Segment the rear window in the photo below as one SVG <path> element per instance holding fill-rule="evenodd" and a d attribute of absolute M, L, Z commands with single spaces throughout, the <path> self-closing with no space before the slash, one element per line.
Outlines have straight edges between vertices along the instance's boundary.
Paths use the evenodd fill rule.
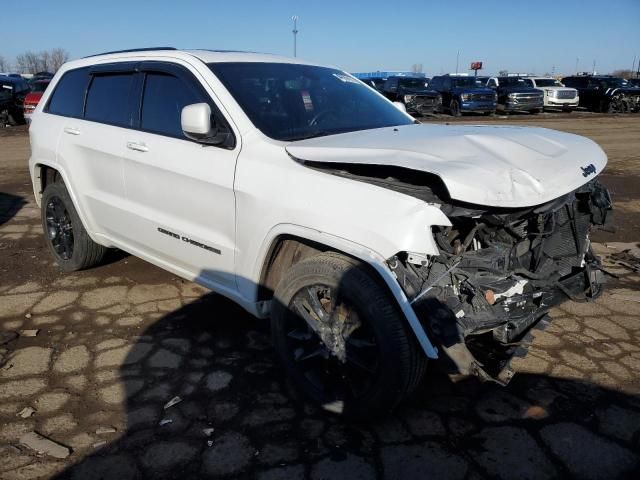
<path fill-rule="evenodd" d="M 88 91 L 85 112 L 85 119 L 121 126 L 130 126 L 130 104 L 129 99 L 134 79 L 134 73 L 116 73 L 118 74 L 95 75 L 92 80 Z"/>
<path fill-rule="evenodd" d="M 88 81 L 88 68 L 82 68 L 66 72 L 56 86 L 47 107 L 46 112 L 54 114 L 73 117 L 82 117 L 85 92 Z"/>

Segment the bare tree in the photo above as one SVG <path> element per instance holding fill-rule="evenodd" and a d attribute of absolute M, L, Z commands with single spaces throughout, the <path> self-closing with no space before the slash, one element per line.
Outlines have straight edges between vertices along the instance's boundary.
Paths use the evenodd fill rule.
<path fill-rule="evenodd" d="M 16 71 L 20 73 L 27 73 L 28 69 L 27 60 L 25 55 L 24 54 L 20 54 L 16 56 L 16 60 L 15 67 Z"/>
<path fill-rule="evenodd" d="M 68 53 L 65 49 L 61 48 L 53 48 L 50 53 L 50 65 L 51 71 L 55 73 L 62 65 L 68 61 L 69 57 Z"/>
<path fill-rule="evenodd" d="M 616 77 L 620 77 L 628 79 L 634 77 L 635 73 L 628 69 L 617 69 L 609 74 Z"/>
<path fill-rule="evenodd" d="M 41 51 L 39 55 L 38 70 L 36 71 L 49 71 L 50 67 L 50 56 L 51 56 L 49 51 Z"/>
<path fill-rule="evenodd" d="M 10 69 L 8 63 L 2 55 L 0 55 L 0 71 L 6 71 Z"/>
<path fill-rule="evenodd" d="M 37 53 L 28 51 L 16 56 L 16 69 L 21 73 L 36 73 L 42 71 L 50 71 L 55 73 L 68 59 L 69 55 L 67 51 L 61 48 L 55 48 L 50 50 Z"/>

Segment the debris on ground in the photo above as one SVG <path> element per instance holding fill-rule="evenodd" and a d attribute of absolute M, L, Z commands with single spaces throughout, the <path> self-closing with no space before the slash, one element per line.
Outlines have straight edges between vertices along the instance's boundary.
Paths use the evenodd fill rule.
<path fill-rule="evenodd" d="M 179 396 L 175 396 L 164 405 L 164 408 L 165 410 L 181 402 L 182 400 L 183 399 Z"/>
<path fill-rule="evenodd" d="M 114 433 L 118 430 L 116 428 L 112 427 L 98 427 L 95 432 L 97 435 L 101 435 Z"/>
<path fill-rule="evenodd" d="M 208 440 L 207 443 L 207 444 L 210 448 L 212 446 L 214 442 L 212 440 Z"/>
<path fill-rule="evenodd" d="M 36 411 L 34 408 L 30 407 L 25 407 L 22 410 L 15 415 L 25 419 L 31 417 Z"/>
<path fill-rule="evenodd" d="M 39 331 L 38 329 L 27 329 L 25 330 L 19 330 L 20 336 L 27 337 L 36 337 Z"/>
<path fill-rule="evenodd" d="M 210 437 L 213 433 L 215 429 L 212 427 L 208 427 L 210 428 L 205 428 L 202 430 L 204 434 L 208 437 Z"/>
<path fill-rule="evenodd" d="M 72 451 L 67 447 L 41 435 L 34 431 L 21 435 L 19 442 L 23 445 L 41 454 L 48 455 L 55 458 L 63 459 L 68 457 Z"/>
<path fill-rule="evenodd" d="M 159 421 L 159 426 L 163 426 L 169 424 L 170 424 L 174 421 L 171 419 L 163 419 Z"/>
<path fill-rule="evenodd" d="M 26 313 L 25 316 L 25 318 L 29 319 L 32 318 L 32 314 L 30 313 Z"/>
<path fill-rule="evenodd" d="M 100 440 L 100 441 L 93 443 L 92 446 L 94 448 L 99 448 L 107 444 L 107 441 L 105 440 Z"/>
<path fill-rule="evenodd" d="M 634 255 L 630 249 L 628 249 L 621 252 L 611 254 L 609 257 L 611 261 L 619 265 L 627 268 L 637 273 L 640 273 L 640 257 Z"/>

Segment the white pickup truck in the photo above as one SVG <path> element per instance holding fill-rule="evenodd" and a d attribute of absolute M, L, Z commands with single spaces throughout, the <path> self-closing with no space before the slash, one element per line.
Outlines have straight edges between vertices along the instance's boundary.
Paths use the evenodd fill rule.
<path fill-rule="evenodd" d="M 565 111 L 571 111 L 578 107 L 579 103 L 579 95 L 577 89 L 566 87 L 556 79 L 543 77 L 528 77 L 523 79 L 528 85 L 544 92 L 544 105 L 545 109 L 556 109 L 560 108 Z"/>
<path fill-rule="evenodd" d="M 512 376 L 508 360 L 527 346 L 527 331 L 545 325 L 541 319 L 550 307 L 570 298 L 591 299 L 601 291 L 601 270 L 588 242 L 590 229 L 603 223 L 611 207 L 609 195 L 597 180 L 608 160 L 597 144 L 583 137 L 540 128 L 420 124 L 381 95 L 342 70 L 289 58 L 253 53 L 159 49 L 114 52 L 69 62 L 59 70 L 33 114 L 30 130 L 32 153 L 29 164 L 47 243 L 60 268 L 70 271 L 98 265 L 108 247 L 121 249 L 233 299 L 257 317 L 271 319 L 274 347 L 288 374 L 303 391 L 329 411 L 360 418 L 387 413 L 420 383 L 428 359 L 441 361 L 451 371 L 506 383 Z"/>

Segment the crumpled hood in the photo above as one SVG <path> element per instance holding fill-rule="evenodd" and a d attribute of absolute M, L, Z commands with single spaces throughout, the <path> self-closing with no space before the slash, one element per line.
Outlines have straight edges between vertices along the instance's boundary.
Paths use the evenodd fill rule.
<path fill-rule="evenodd" d="M 537 205 L 548 202 L 577 188 L 601 173 L 607 162 L 607 157 L 599 146 L 585 137 L 542 128 L 530 127 L 429 125 L 416 124 L 346 133 L 293 142 L 286 146 L 287 153 L 299 160 L 326 163 L 390 165 L 432 173 L 442 178 L 452 199 L 480 205 L 517 208 Z"/>

